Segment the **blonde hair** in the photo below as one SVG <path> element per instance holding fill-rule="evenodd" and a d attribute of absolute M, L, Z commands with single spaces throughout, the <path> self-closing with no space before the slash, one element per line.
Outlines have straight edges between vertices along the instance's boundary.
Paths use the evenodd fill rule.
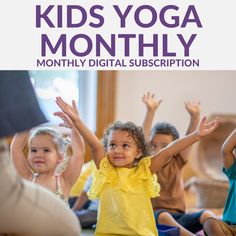
<path fill-rule="evenodd" d="M 54 129 L 47 127 L 41 127 L 39 128 L 33 129 L 30 133 L 29 139 L 28 142 L 28 146 L 30 146 L 30 143 L 33 138 L 39 135 L 48 135 L 52 137 L 54 145 L 55 145 L 56 149 L 59 154 L 63 159 L 62 163 L 59 164 L 56 170 L 56 173 L 60 174 L 61 173 L 65 170 L 68 164 L 69 156 L 68 158 L 67 152 L 68 154 L 68 149 L 71 143 L 71 141 L 68 137 L 64 138 L 63 135 Z"/>
<path fill-rule="evenodd" d="M 67 156 L 67 151 L 69 144 L 70 146 L 70 141 L 68 138 L 64 138 L 62 134 L 55 130 L 51 128 L 45 127 L 39 127 L 41 128 L 33 129 L 30 133 L 28 144 L 29 147 L 30 145 L 30 143 L 33 138 L 39 135 L 48 135 L 52 137 L 53 141 L 54 144 L 58 153 L 64 158 Z"/>

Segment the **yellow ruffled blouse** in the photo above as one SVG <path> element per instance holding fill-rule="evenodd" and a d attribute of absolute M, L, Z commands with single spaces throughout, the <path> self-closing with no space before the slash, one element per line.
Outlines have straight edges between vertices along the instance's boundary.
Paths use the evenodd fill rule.
<path fill-rule="evenodd" d="M 89 198 L 91 199 L 99 198 L 98 220 L 95 235 L 98 236 L 116 236 L 120 235 L 145 236 L 157 236 L 158 234 L 156 227 L 153 210 L 150 199 L 151 198 L 159 196 L 160 188 L 156 174 L 151 174 L 149 167 L 151 163 L 150 157 L 143 158 L 139 161 L 138 165 L 132 168 L 118 167 L 112 166 L 106 156 L 100 163 L 100 169 L 95 170 L 93 182 L 88 194 Z"/>

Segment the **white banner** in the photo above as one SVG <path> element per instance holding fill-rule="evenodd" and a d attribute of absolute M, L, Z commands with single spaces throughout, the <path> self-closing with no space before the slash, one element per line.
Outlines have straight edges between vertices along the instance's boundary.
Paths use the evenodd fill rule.
<path fill-rule="evenodd" d="M 236 50 L 236 37 L 235 28 L 236 16 L 235 12 L 236 6 L 235 0 L 229 0 L 225 2 L 217 1 L 190 0 L 178 1 L 139 1 L 135 0 L 97 1 L 88 0 L 84 1 L 56 1 L 40 0 L 36 1 L 28 0 L 18 1 L 9 0 L 0 2 L 0 27 L 1 31 L 0 44 L 0 69 L 20 69 L 35 70 L 74 69 L 93 70 L 97 69 L 124 70 L 236 70 L 236 62 L 234 54 Z"/>

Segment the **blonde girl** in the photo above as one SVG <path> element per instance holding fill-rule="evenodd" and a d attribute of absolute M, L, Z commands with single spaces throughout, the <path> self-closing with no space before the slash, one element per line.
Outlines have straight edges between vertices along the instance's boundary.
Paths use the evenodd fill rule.
<path fill-rule="evenodd" d="M 43 127 L 38 128 L 30 132 L 28 131 L 21 133 L 15 135 L 11 144 L 11 154 L 14 165 L 20 176 L 26 179 L 41 185 L 50 190 L 63 200 L 67 201 L 72 187 L 79 175 L 84 161 L 84 143 L 82 137 L 76 129 L 68 116 L 63 116 L 63 123 L 59 125 L 70 128 L 71 132 L 71 139 L 72 155 L 69 159 L 66 169 L 62 173 L 58 174 L 56 172 L 59 164 L 66 158 L 67 152 L 67 142 L 59 132 L 54 129 Z M 25 158 L 24 151 L 27 141 L 28 139 L 28 153 L 27 158 Z M 73 102 L 73 107 L 75 111 L 77 110 L 75 102 Z"/>

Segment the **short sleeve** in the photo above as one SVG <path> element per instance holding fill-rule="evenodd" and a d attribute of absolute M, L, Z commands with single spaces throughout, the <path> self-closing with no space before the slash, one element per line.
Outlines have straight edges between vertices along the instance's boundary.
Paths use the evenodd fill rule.
<path fill-rule="evenodd" d="M 226 170 L 223 166 L 223 172 L 225 173 L 229 180 L 235 180 L 236 178 L 236 159 L 233 164 L 227 169 Z"/>
<path fill-rule="evenodd" d="M 188 161 L 184 159 L 182 155 L 180 154 L 175 155 L 177 156 L 172 157 L 172 160 L 176 163 L 179 168 L 180 169 L 181 169 L 186 165 Z"/>
<path fill-rule="evenodd" d="M 98 170 L 94 164 L 93 167 L 93 179 L 92 184 L 87 194 L 90 200 L 95 200 L 93 199 L 99 198 L 101 192 L 104 185 L 109 179 L 108 177 L 110 176 L 113 169 L 114 168 L 110 163 L 107 157 L 104 157 L 101 161 L 99 167 L 99 169 Z"/>

